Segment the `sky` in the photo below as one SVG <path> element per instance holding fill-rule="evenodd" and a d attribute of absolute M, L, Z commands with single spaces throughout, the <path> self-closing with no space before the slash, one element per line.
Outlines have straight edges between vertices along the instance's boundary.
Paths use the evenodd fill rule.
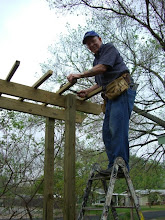
<path fill-rule="evenodd" d="M 20 60 L 20 65 L 16 72 L 11 80 L 13 82 L 20 83 L 26 85 L 31 86 L 39 79 L 35 76 L 37 72 L 40 76 L 43 74 L 40 67 L 40 63 L 44 62 L 48 56 L 48 46 L 55 42 L 58 36 L 61 32 L 66 33 L 66 22 L 70 23 L 74 27 L 75 27 L 82 22 L 81 16 L 75 18 L 75 15 L 71 15 L 63 16 L 56 15 L 55 10 L 50 10 L 49 6 L 46 0 L 1 0 L 0 3 L 0 59 L 1 63 L 0 68 L 0 79 L 5 79 L 16 60 Z"/>

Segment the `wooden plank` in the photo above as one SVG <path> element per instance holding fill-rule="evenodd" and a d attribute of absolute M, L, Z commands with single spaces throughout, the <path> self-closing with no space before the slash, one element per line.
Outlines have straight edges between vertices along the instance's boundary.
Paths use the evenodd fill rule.
<path fill-rule="evenodd" d="M 6 76 L 6 81 L 10 81 L 16 71 L 20 64 L 20 63 L 21 62 L 16 60 L 9 73 L 7 77 Z"/>
<path fill-rule="evenodd" d="M 102 112 L 101 105 L 100 105 L 96 103 L 89 102 L 77 99 L 76 102 L 76 110 L 78 110 L 78 111 L 90 114 L 98 115 Z"/>
<path fill-rule="evenodd" d="M 43 219 L 46 220 L 53 220 L 53 206 L 54 200 L 53 196 L 54 180 L 54 119 L 48 118 L 47 117 L 46 121 L 45 144 L 45 150 L 44 169 L 44 194 L 43 213 Z"/>
<path fill-rule="evenodd" d="M 4 97 L 0 97 L 0 108 L 4 108 L 4 109 L 17 111 L 31 114 L 36 115 L 53 118 L 56 119 L 61 120 L 65 120 L 65 110 L 53 108 L 54 107 L 48 107 L 32 103 L 26 102 L 21 102 L 17 100 L 9 98 Z M 82 114 L 76 113 L 76 122 L 78 123 L 82 123 L 86 116 Z"/>
<path fill-rule="evenodd" d="M 68 94 L 66 100 L 66 110 L 65 129 L 65 139 L 64 158 L 64 220 L 75 220 L 75 121 L 76 103 L 76 99 L 74 95 L 70 94 Z"/>
<path fill-rule="evenodd" d="M 104 88 L 100 87 L 95 90 L 91 92 L 84 98 L 81 98 L 79 99 L 84 101 L 96 95 L 102 91 L 104 90 L 102 89 Z"/>
<path fill-rule="evenodd" d="M 51 76 L 52 76 L 53 72 L 52 70 L 48 70 L 47 73 L 44 74 L 37 82 L 32 85 L 33 88 L 37 88 Z"/>
<path fill-rule="evenodd" d="M 45 81 L 53 74 L 53 71 L 50 70 L 42 76 L 37 82 L 32 85 L 33 86 L 31 87 L 36 89 Z M 20 102 L 21 101 L 25 100 L 23 98 L 19 98 Z"/>
<path fill-rule="evenodd" d="M 60 95 L 70 88 L 72 86 L 78 81 L 76 80 L 75 79 L 72 83 L 68 82 L 68 83 L 63 85 L 56 93 L 56 94 L 60 94 Z"/>
<path fill-rule="evenodd" d="M 65 105 L 65 97 L 63 96 L 61 96 L 52 92 L 44 91 L 46 90 L 36 89 L 25 85 L 17 84 L 19 83 L 7 82 L 5 80 L 0 80 L 0 92 L 6 94 L 13 96 L 31 100 L 45 103 L 55 105 L 59 105 L 57 106 L 64 107 Z"/>
<path fill-rule="evenodd" d="M 40 102 L 48 104 L 55 105 L 62 107 L 65 107 L 65 96 L 39 89 L 37 89 L 27 86 L 16 83 L 10 82 L 6 82 L 5 80 L 1 80 L 0 78 L 0 93 L 2 93 L 31 100 Z M 96 115 L 100 114 L 101 110 L 101 108 L 99 104 L 88 102 L 82 101 L 78 99 L 76 101 L 76 110 L 79 111 L 92 114 L 96 114 Z"/>
<path fill-rule="evenodd" d="M 6 78 L 7 79 L 5 80 L 9 82 L 12 77 L 20 64 L 20 61 L 15 61 L 15 62 L 8 75 Z M 0 93 L 0 97 L 1 95 L 3 93 Z"/>

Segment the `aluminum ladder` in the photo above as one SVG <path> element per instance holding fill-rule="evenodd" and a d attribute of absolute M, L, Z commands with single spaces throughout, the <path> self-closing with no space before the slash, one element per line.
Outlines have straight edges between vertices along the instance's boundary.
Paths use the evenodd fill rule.
<path fill-rule="evenodd" d="M 85 211 L 88 210 L 101 210 L 99 209 L 92 209 L 91 207 L 87 207 L 87 203 L 91 192 L 93 181 L 97 180 L 101 180 L 105 194 L 105 199 L 104 208 L 102 209 L 102 213 L 101 220 L 107 220 L 109 211 L 110 209 L 114 220 L 119 220 L 119 217 L 117 213 L 116 208 L 120 208 L 120 206 L 114 206 L 112 199 L 115 183 L 117 179 L 121 178 L 125 178 L 127 186 L 128 186 L 128 192 L 133 206 L 128 206 L 124 208 L 127 208 L 136 209 L 137 216 L 139 220 L 144 220 L 143 214 L 140 210 L 139 202 L 138 201 L 129 173 L 124 160 L 120 157 L 116 157 L 112 170 L 111 174 L 108 176 L 104 176 L 98 173 L 101 169 L 98 163 L 94 164 L 90 173 L 89 179 L 88 179 L 86 188 L 84 193 L 83 200 L 79 214 L 77 220 L 82 220 L 84 219 Z M 107 185 L 107 180 L 109 181 L 109 185 Z"/>

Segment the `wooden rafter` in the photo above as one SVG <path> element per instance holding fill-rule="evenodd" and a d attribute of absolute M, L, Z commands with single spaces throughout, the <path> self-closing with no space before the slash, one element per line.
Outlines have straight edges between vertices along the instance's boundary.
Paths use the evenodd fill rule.
<path fill-rule="evenodd" d="M 76 80 L 75 80 L 71 83 L 69 82 L 62 86 L 56 93 L 56 94 L 60 94 L 60 95 L 66 91 L 71 87 L 78 81 Z"/>
<path fill-rule="evenodd" d="M 45 82 L 51 75 L 52 77 L 53 71 L 50 70 L 42 76 L 37 82 L 32 85 L 32 89 L 33 88 L 37 89 L 43 82 Z M 23 98 L 19 98 L 20 101 L 23 101 Z"/>
<path fill-rule="evenodd" d="M 48 104 L 65 108 L 65 96 L 39 89 L 37 89 L 27 86 L 16 83 L 10 82 L 5 81 L 7 80 L 1 80 L 0 78 L 0 93 L 12 96 L 30 100 L 34 101 Z M 79 111 L 83 112 L 97 115 L 101 113 L 101 108 L 99 104 L 84 101 L 77 99 L 76 100 L 76 110 Z"/>
<path fill-rule="evenodd" d="M 16 60 L 14 64 L 13 65 L 13 66 L 10 71 L 7 77 L 6 76 L 6 81 L 10 81 L 16 71 L 20 64 L 20 61 Z"/>
<path fill-rule="evenodd" d="M 35 115 L 47 117 L 60 120 L 65 120 L 65 110 L 63 109 L 58 109 L 54 107 L 49 107 L 33 103 L 26 102 L 22 102 L 18 100 L 5 97 L 0 97 L 0 107 L 8 110 L 12 110 Z M 78 123 L 82 123 L 82 121 L 87 117 L 83 114 L 81 114 L 77 112 L 76 115 L 76 122 Z"/>

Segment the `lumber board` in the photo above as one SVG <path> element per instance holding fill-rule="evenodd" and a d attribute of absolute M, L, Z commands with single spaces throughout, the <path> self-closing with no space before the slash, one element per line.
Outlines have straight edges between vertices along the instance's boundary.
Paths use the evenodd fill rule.
<path fill-rule="evenodd" d="M 53 71 L 50 70 L 42 76 L 37 82 L 32 85 L 33 86 L 31 87 L 36 89 L 45 81 L 53 74 Z M 25 100 L 23 98 L 19 98 L 20 102 L 21 101 Z"/>
<path fill-rule="evenodd" d="M 95 90 L 89 93 L 86 97 L 82 98 L 79 99 L 83 101 L 84 101 L 96 95 L 102 91 L 103 89 L 104 88 L 100 87 Z"/>
<path fill-rule="evenodd" d="M 20 61 L 15 61 L 15 62 L 9 73 L 6 78 L 6 82 L 7 80 L 9 82 L 17 69 L 20 64 Z M 1 97 L 1 92 L 0 95 Z"/>
<path fill-rule="evenodd" d="M 46 121 L 45 141 L 45 149 L 44 168 L 44 195 L 43 214 L 43 219 L 46 220 L 53 220 L 53 210 L 54 200 L 53 196 L 54 192 L 54 123 L 55 125 L 54 119 L 50 118 L 47 118 Z"/>
<path fill-rule="evenodd" d="M 57 94 L 52 92 L 44 91 L 46 90 L 37 89 L 24 85 L 16 83 L 10 82 L 0 79 L 0 93 L 9 95 L 35 101 L 39 102 L 53 105 L 66 108 L 65 107 L 65 97 L 67 96 Z M 87 102 L 82 100 L 76 99 L 76 110 L 79 111 L 92 114 L 99 115 L 101 112 L 101 106 L 95 103 Z"/>
<path fill-rule="evenodd" d="M 68 94 L 66 98 L 66 110 L 65 129 L 65 139 L 64 158 L 64 219 L 67 220 L 76 219 L 75 214 L 75 115 L 76 99 L 75 95 L 69 94 Z"/>
<path fill-rule="evenodd" d="M 16 83 L 11 82 L 7 82 L 4 80 L 0 80 L 0 92 L 5 94 L 13 96 L 22 98 L 39 102 L 47 103 L 48 104 L 57 105 L 61 107 L 64 107 L 65 105 L 65 98 L 64 96 L 56 95 L 55 93 L 46 91 L 44 90 L 32 88 L 32 87 Z"/>
<path fill-rule="evenodd" d="M 65 120 L 65 110 L 61 109 L 58 109 L 51 107 L 44 106 L 32 103 L 26 102 L 21 102 L 18 100 L 5 97 L 0 96 L 0 108 L 4 108 L 4 109 L 17 111 L 31 114 L 41 116 L 52 118 L 54 119 Z M 76 122 L 78 123 L 82 123 L 86 116 L 78 113 L 76 113 Z"/>
<path fill-rule="evenodd" d="M 20 63 L 21 62 L 16 60 L 11 69 L 9 73 L 6 78 L 6 81 L 10 81 L 16 71 L 20 64 Z"/>
<path fill-rule="evenodd" d="M 102 112 L 101 105 L 100 105 L 96 103 L 89 102 L 77 99 L 76 102 L 76 110 L 78 110 L 78 111 L 90 114 L 98 115 Z"/>
<path fill-rule="evenodd" d="M 72 86 L 77 82 L 76 78 L 75 81 L 74 79 L 72 83 L 69 82 L 63 85 L 56 93 L 56 94 L 60 94 L 60 95 L 70 88 Z"/>
<path fill-rule="evenodd" d="M 37 82 L 32 85 L 33 88 L 37 88 L 51 76 L 52 76 L 53 72 L 52 70 L 48 70 Z"/>

